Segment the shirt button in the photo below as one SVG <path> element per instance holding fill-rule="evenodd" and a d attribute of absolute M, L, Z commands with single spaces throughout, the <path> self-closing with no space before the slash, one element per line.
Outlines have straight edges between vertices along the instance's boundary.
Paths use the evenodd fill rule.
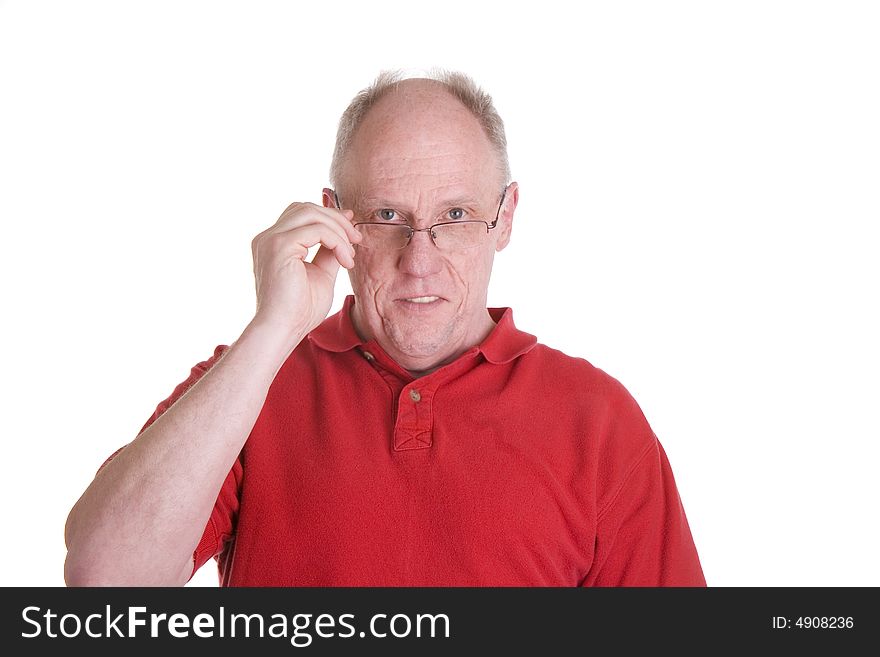
<path fill-rule="evenodd" d="M 421 398 L 419 391 L 415 389 L 411 389 L 409 392 L 410 397 L 413 402 L 419 402 Z"/>
<path fill-rule="evenodd" d="M 373 361 L 375 358 L 372 353 L 371 353 L 367 351 L 363 351 L 363 355 L 365 359 L 369 361 Z"/>

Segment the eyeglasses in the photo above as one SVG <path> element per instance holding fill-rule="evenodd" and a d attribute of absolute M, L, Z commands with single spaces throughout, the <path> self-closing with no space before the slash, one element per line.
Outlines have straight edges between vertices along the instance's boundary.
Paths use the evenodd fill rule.
<path fill-rule="evenodd" d="M 455 251 L 474 247 L 480 244 L 488 232 L 496 227 L 506 195 L 506 187 L 501 196 L 495 218 L 491 223 L 481 220 L 468 220 L 440 222 L 421 229 L 416 229 L 405 223 L 359 222 L 352 224 L 363 234 L 363 240 L 357 245 L 366 249 L 391 251 L 405 248 L 409 243 L 416 232 L 428 232 L 436 248 L 446 251 Z M 342 209 L 338 196 L 334 193 L 337 208 Z"/>

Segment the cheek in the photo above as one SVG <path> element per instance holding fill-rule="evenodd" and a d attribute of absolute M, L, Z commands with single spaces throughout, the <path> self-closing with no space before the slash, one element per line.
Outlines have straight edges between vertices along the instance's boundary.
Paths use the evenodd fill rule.
<path fill-rule="evenodd" d="M 354 268 L 348 272 L 353 290 L 357 294 L 366 293 L 370 295 L 383 285 L 384 281 L 390 280 L 394 266 L 388 263 L 388 258 L 383 258 L 362 250 L 356 255 Z"/>
<path fill-rule="evenodd" d="M 493 252 L 486 252 L 480 251 L 475 253 L 470 257 L 457 264 L 453 268 L 454 275 L 461 285 L 466 288 L 472 293 L 477 291 L 482 292 L 488 281 L 493 259 Z"/>

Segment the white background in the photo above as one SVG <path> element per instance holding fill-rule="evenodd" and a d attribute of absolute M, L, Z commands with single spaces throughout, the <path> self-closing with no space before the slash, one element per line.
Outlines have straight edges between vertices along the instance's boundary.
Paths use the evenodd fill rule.
<path fill-rule="evenodd" d="M 63 586 L 63 526 L 67 513 L 106 455 L 135 436 L 156 405 L 218 344 L 233 342 L 254 311 L 250 241 L 296 199 L 320 202 L 339 115 L 352 96 L 384 68 L 422 69 L 438 66 L 466 71 L 492 94 L 507 126 L 512 169 L 522 191 L 511 246 L 497 258 L 489 302 L 514 307 L 517 324 L 553 347 L 589 360 L 622 381 L 639 402 L 669 455 L 710 585 L 880 586 L 877 464 L 880 457 L 877 226 L 880 215 L 880 24 L 876 2 L 458 2 L 151 2 L 0 2 L 0 266 L 2 270 L 3 538 L 0 544 L 1 584 Z M 190 585 L 216 585 L 216 570 L 209 563 Z M 349 288 L 342 275 L 333 311 Z"/>

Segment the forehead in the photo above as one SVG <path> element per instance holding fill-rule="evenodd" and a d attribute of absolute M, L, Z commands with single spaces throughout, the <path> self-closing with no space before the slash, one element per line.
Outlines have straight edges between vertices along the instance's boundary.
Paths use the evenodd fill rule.
<path fill-rule="evenodd" d="M 478 120 L 459 100 L 435 84 L 404 85 L 387 93 L 369 111 L 353 137 L 343 170 L 345 185 L 363 193 L 374 193 L 382 190 L 411 189 L 419 193 L 478 194 L 501 186 L 498 161 L 490 142 Z"/>

